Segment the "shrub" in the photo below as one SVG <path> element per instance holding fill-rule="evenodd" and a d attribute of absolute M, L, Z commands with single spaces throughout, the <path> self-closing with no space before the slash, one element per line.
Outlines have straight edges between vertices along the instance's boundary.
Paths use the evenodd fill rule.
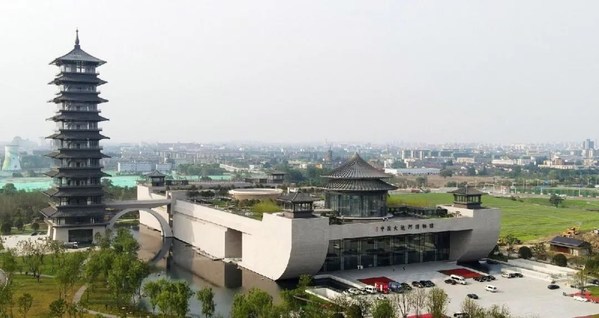
<path fill-rule="evenodd" d="M 565 255 L 563 254 L 557 253 L 559 254 L 555 254 L 552 259 L 552 263 L 558 266 L 563 267 L 567 266 L 567 259 Z"/>
<path fill-rule="evenodd" d="M 518 253 L 519 257 L 524 259 L 528 259 L 532 257 L 533 256 L 532 251 L 528 246 L 523 246 L 519 248 Z"/>

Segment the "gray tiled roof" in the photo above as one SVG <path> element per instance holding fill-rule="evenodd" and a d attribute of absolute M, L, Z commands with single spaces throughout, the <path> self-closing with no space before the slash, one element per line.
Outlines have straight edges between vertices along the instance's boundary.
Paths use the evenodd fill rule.
<path fill-rule="evenodd" d="M 277 199 L 278 201 L 291 202 L 299 203 L 312 202 L 319 200 L 315 198 L 306 193 L 299 192 L 295 192 L 293 193 L 289 193 L 281 196 Z"/>
<path fill-rule="evenodd" d="M 77 159 L 82 158 L 91 158 L 95 159 L 104 158 L 108 158 L 110 157 L 102 153 L 98 150 L 78 150 L 64 149 L 60 151 L 54 151 L 46 155 L 47 157 L 59 159 L 68 158 L 73 158 Z"/>
<path fill-rule="evenodd" d="M 329 174 L 323 177 L 331 179 L 374 179 L 389 178 L 390 176 L 381 171 L 378 170 L 363 160 L 356 152 L 350 159 L 334 170 Z"/>
<path fill-rule="evenodd" d="M 78 61 L 91 63 L 99 65 L 106 63 L 106 62 L 91 55 L 84 51 L 80 48 L 79 44 L 76 44 L 73 50 L 66 54 L 53 60 L 50 64 L 54 64 L 59 65 L 64 64 L 64 62 L 76 62 Z"/>
<path fill-rule="evenodd" d="M 79 170 L 61 171 L 54 169 L 44 173 L 50 177 L 109 177 L 110 175 L 101 171 L 100 169 L 96 169 L 90 170 L 91 169 Z"/>
<path fill-rule="evenodd" d="M 154 170 L 146 174 L 145 175 L 145 176 L 150 177 L 166 177 L 166 175 L 156 170 Z"/>
<path fill-rule="evenodd" d="M 62 130 L 58 133 L 56 133 L 47 137 L 48 138 L 66 140 L 76 140 L 80 139 L 83 140 L 87 139 L 94 140 L 107 139 L 111 138 L 101 135 L 98 131 L 70 130 Z"/>
<path fill-rule="evenodd" d="M 390 184 L 379 179 L 355 179 L 351 180 L 337 179 L 332 179 L 327 182 L 326 189 L 332 191 L 388 191 L 397 189 L 397 187 Z"/>
<path fill-rule="evenodd" d="M 473 186 L 467 186 L 465 187 L 461 187 L 453 191 L 448 192 L 448 193 L 466 195 L 480 195 L 487 194 L 478 190 Z"/>
<path fill-rule="evenodd" d="M 556 236 L 549 242 L 551 245 L 555 245 L 567 247 L 581 247 L 589 244 L 589 243 L 585 241 L 567 237 L 560 236 Z"/>
<path fill-rule="evenodd" d="M 68 120 L 77 121 L 90 121 L 95 122 L 104 121 L 108 120 L 108 119 L 99 115 L 98 112 L 78 111 L 80 112 L 72 111 L 61 111 L 61 112 L 52 117 L 48 118 L 48 120 L 57 121 L 70 121 Z"/>
<path fill-rule="evenodd" d="M 100 85 L 107 83 L 107 82 L 97 77 L 97 74 L 83 73 L 60 73 L 57 77 L 47 84 L 59 84 L 65 82 L 88 83 Z"/>

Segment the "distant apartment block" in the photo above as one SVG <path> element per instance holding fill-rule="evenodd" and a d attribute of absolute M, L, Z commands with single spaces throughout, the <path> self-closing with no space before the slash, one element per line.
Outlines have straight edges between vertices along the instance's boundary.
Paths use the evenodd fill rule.
<path fill-rule="evenodd" d="M 146 162 L 129 162 L 131 163 L 118 162 L 117 165 L 117 171 L 123 173 L 142 173 L 151 172 L 153 169 L 153 164 Z"/>
<path fill-rule="evenodd" d="M 399 168 L 395 169 L 391 168 L 387 168 L 386 167 L 385 172 L 386 173 L 392 174 L 398 176 L 420 175 L 437 175 L 440 173 L 440 169 L 436 168 Z"/>

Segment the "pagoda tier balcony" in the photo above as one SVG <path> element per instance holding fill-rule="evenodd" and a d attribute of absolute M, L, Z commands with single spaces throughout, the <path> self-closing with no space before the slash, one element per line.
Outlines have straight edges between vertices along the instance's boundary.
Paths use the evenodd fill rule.
<path fill-rule="evenodd" d="M 96 130 L 59 130 L 61 131 L 45 138 L 49 139 L 68 140 L 72 142 L 74 140 L 81 140 L 81 144 L 82 143 L 88 140 L 93 140 L 110 139 L 110 138 L 102 135 Z"/>
<path fill-rule="evenodd" d="M 100 122 L 109 120 L 99 115 L 99 111 L 80 111 L 76 112 L 59 110 L 53 117 L 47 118 L 48 121 L 63 122 L 78 122 L 82 121 L 87 122 Z"/>
<path fill-rule="evenodd" d="M 107 82 L 97 77 L 100 73 L 74 73 L 60 73 L 56 74 L 54 79 L 47 84 L 51 84 L 50 85 L 54 84 L 59 85 L 65 83 L 80 83 L 100 85 L 107 83 Z"/>
<path fill-rule="evenodd" d="M 110 157 L 100 152 L 101 149 L 77 149 L 59 148 L 60 151 L 54 151 L 50 153 L 46 154 L 46 157 L 57 159 L 93 159 L 110 158 Z M 96 148 L 101 148 L 100 146 Z"/>
<path fill-rule="evenodd" d="M 86 189 L 89 188 L 102 188 L 102 186 L 100 183 L 94 184 L 88 183 L 90 184 L 85 184 L 81 183 L 77 184 L 72 184 L 70 185 L 65 183 L 59 184 L 54 183 L 54 186 L 56 189 L 61 190 L 77 189 L 82 188 Z"/>
<path fill-rule="evenodd" d="M 56 166 L 53 168 L 63 171 L 79 170 L 98 169 L 102 169 L 105 167 L 102 165 L 88 165 L 84 166 L 77 166 L 79 167 L 73 166 Z"/>
<path fill-rule="evenodd" d="M 62 127 L 56 130 L 55 129 L 55 134 L 61 133 L 66 131 L 67 132 L 88 132 L 92 131 L 94 132 L 98 132 L 98 133 L 104 129 L 97 127 L 91 127 L 87 128 L 83 127 L 76 128 L 78 127 Z"/>
<path fill-rule="evenodd" d="M 53 218 L 60 217 L 94 217 L 100 220 L 104 220 L 104 213 L 106 212 L 104 206 L 82 209 L 78 207 L 74 209 L 65 209 L 62 207 L 57 207 L 51 204 L 52 205 L 41 210 L 41 212 L 44 216 Z"/>
<path fill-rule="evenodd" d="M 83 169 L 72 169 L 58 168 L 49 171 L 44 174 L 47 176 L 52 177 L 81 178 L 88 178 L 95 177 L 93 178 L 109 177 L 110 175 L 101 171 L 101 170 L 97 168 Z"/>
<path fill-rule="evenodd" d="M 85 146 L 81 145 L 79 146 L 73 145 L 69 145 L 71 146 L 61 146 L 57 148 L 55 148 L 59 151 L 75 150 L 90 151 L 99 151 L 103 150 L 103 147 L 101 146 Z"/>
<path fill-rule="evenodd" d="M 82 200 L 87 200 L 88 197 L 100 197 L 104 196 L 104 192 L 102 188 L 95 186 L 97 187 L 85 188 L 52 188 L 43 192 L 46 196 L 51 197 L 57 199 L 57 206 L 61 198 L 66 198 L 64 199 L 73 198 L 78 198 Z M 86 203 L 82 205 L 87 205 Z"/>
<path fill-rule="evenodd" d="M 80 102 L 93 103 L 101 103 L 108 102 L 108 100 L 99 97 L 98 94 L 91 94 L 69 93 L 65 92 L 47 102 L 55 103 L 70 102 L 82 103 Z"/>

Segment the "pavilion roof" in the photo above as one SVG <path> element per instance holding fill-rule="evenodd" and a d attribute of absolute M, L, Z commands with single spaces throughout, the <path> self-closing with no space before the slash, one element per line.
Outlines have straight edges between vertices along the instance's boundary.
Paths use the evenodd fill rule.
<path fill-rule="evenodd" d="M 480 195 L 487 194 L 478 190 L 473 186 L 467 186 L 465 187 L 461 187 L 453 191 L 447 192 L 449 193 L 461 195 Z"/>
<path fill-rule="evenodd" d="M 390 176 L 379 170 L 375 168 L 359 156 L 356 152 L 350 159 L 332 171 L 327 175 L 322 177 L 332 179 L 374 179 L 389 178 Z"/>
<path fill-rule="evenodd" d="M 64 188 L 59 190 L 55 188 L 50 189 L 43 192 L 46 195 L 50 197 L 72 197 L 95 196 L 100 196 L 105 194 L 100 186 L 95 188 Z"/>
<path fill-rule="evenodd" d="M 281 196 L 277 199 L 278 201 L 296 203 L 310 203 L 318 200 L 307 193 L 297 192 L 292 192 Z"/>
<path fill-rule="evenodd" d="M 154 170 L 146 174 L 145 175 L 145 176 L 150 177 L 167 177 L 165 176 L 167 175 L 163 174 L 157 170 Z"/>
<path fill-rule="evenodd" d="M 549 243 L 552 245 L 560 246 L 565 247 L 588 247 L 589 243 L 585 241 L 573 238 L 560 236 L 555 236 Z"/>
<path fill-rule="evenodd" d="M 360 192 L 369 191 L 388 191 L 397 189 L 397 187 L 393 185 L 379 179 L 349 179 L 351 180 L 343 179 L 332 179 L 327 182 L 326 190 L 333 191 L 356 191 Z"/>

